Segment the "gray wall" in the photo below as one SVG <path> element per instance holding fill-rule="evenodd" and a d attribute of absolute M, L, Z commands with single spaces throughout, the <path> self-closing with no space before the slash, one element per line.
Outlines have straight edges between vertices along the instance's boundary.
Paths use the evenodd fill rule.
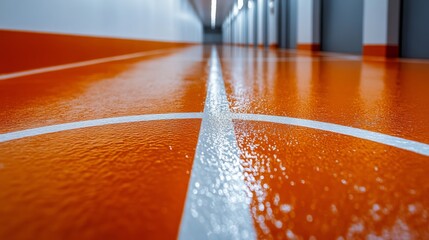
<path fill-rule="evenodd" d="M 402 57 L 415 58 L 429 58 L 429 0 L 403 0 L 402 21 L 401 53 Z"/>
<path fill-rule="evenodd" d="M 297 41 L 297 0 L 279 0 L 278 3 L 279 14 L 278 19 L 278 40 L 280 48 L 296 49 Z"/>
<path fill-rule="evenodd" d="M 260 30 L 258 26 L 259 19 L 258 18 L 258 8 L 260 7 L 257 0 L 254 0 L 254 4 L 253 13 L 252 13 L 254 17 L 253 19 L 254 19 L 253 27 L 254 27 L 253 33 L 253 37 L 254 47 L 258 47 L 258 33 Z"/>
<path fill-rule="evenodd" d="M 338 52 L 361 54 L 362 52 L 363 36 L 363 0 L 322 0 L 322 30 L 321 47 L 323 51 Z M 429 0 L 422 0 L 427 1 Z"/>
<path fill-rule="evenodd" d="M 288 10 L 288 25 L 287 23 L 288 31 L 288 35 L 286 45 L 286 47 L 292 49 L 296 49 L 297 43 L 297 27 L 298 27 L 297 23 L 298 15 L 297 16 L 298 8 L 298 0 L 288 0 L 288 6 L 287 4 Z"/>
<path fill-rule="evenodd" d="M 217 27 L 214 29 L 213 29 L 210 27 L 204 27 L 203 39 L 203 43 L 206 44 L 222 44 L 223 40 L 222 33 L 222 29 L 221 27 Z"/>

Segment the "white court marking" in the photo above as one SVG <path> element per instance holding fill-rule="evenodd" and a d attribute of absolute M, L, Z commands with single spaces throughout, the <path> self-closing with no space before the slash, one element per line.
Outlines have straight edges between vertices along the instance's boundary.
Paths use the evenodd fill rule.
<path fill-rule="evenodd" d="M 8 74 L 0 74 L 0 80 L 4 80 L 32 75 L 50 72 L 62 70 L 75 68 L 93 65 L 104 63 L 132 59 L 147 56 L 155 55 L 170 52 L 174 50 L 174 47 L 169 49 L 163 49 L 151 51 L 132 53 L 134 54 L 129 54 L 110 57 L 96 59 L 85 61 L 66 64 L 48 67 L 28 70 L 24 71 L 16 72 Z"/>
<path fill-rule="evenodd" d="M 0 143 L 28 137 L 32 137 L 40 135 L 65 131 L 84 128 L 100 126 L 108 125 L 113 124 L 130 123 L 148 121 L 168 120 L 185 119 L 201 119 L 203 114 L 201 113 L 171 113 L 167 114 L 154 114 L 140 115 L 119 117 L 111 118 L 107 118 L 92 120 L 76 122 L 67 123 L 48 126 L 36 128 L 13 132 L 2 134 L 0 134 Z"/>
<path fill-rule="evenodd" d="M 256 235 L 251 214 L 250 204 L 252 195 L 244 180 L 244 171 L 235 133 L 226 93 L 220 64 L 216 49 L 213 47 L 209 64 L 210 68 L 207 89 L 207 94 L 201 127 L 190 179 L 179 235 L 179 240 L 220 239 L 256 239 Z"/>
<path fill-rule="evenodd" d="M 268 115 L 233 113 L 231 115 L 232 119 L 250 121 L 258 121 L 297 126 L 309 128 L 341 134 L 395 147 L 404 150 L 413 152 L 425 156 L 429 156 L 429 144 L 422 143 L 415 141 L 376 132 L 335 124 L 305 119 Z M 180 113 L 158 114 L 139 115 L 99 119 L 61 124 L 42 127 L 0 134 L 0 143 L 19 139 L 29 137 L 52 133 L 83 128 L 100 126 L 112 124 L 127 123 L 146 121 L 185 119 L 203 119 L 203 113 L 199 112 L 192 112 L 190 113 Z"/>
<path fill-rule="evenodd" d="M 380 133 L 370 131 L 341 125 L 317 121 L 304 119 L 268 115 L 250 114 L 234 114 L 234 119 L 241 120 L 265 122 L 275 123 L 309 128 L 331 132 L 354 137 L 379 143 L 427 156 L 429 156 L 429 145 L 415 141 L 405 139 Z"/>

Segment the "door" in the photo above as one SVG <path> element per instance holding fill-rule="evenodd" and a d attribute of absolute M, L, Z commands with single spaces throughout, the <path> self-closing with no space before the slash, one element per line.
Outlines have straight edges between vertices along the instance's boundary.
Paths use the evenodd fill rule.
<path fill-rule="evenodd" d="M 323 51 L 348 53 L 357 54 L 362 54 L 363 36 L 363 0 L 322 0 L 322 29 L 321 48 Z"/>
<path fill-rule="evenodd" d="M 429 12 L 428 14 L 429 6 L 429 0 L 404 0 L 402 3 L 402 16 L 401 51 L 401 56 L 408 58 L 424 58 L 429 59 Z"/>

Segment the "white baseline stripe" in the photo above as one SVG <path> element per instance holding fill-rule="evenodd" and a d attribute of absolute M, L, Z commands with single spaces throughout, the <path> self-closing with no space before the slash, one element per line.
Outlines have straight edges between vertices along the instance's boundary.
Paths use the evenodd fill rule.
<path fill-rule="evenodd" d="M 210 68 L 204 113 L 190 180 L 179 236 L 180 240 L 221 239 L 255 239 L 256 235 L 250 210 L 251 194 L 244 181 L 244 172 L 241 162 L 240 153 L 235 134 L 219 61 L 215 48 L 213 48 L 210 63 Z"/>
<path fill-rule="evenodd" d="M 101 58 L 97 59 L 79 62 L 67 64 L 48 67 L 35 69 L 24 71 L 7 74 L 0 75 L 0 80 L 4 80 L 31 75 L 49 72 L 62 70 L 87 66 L 104 63 L 116 61 L 126 60 L 136 58 L 164 53 L 170 52 L 174 50 L 174 47 L 169 49 L 163 49 L 136 53 L 116 56 L 112 57 Z"/>
<path fill-rule="evenodd" d="M 233 114 L 233 119 L 268 122 L 291 125 L 310 128 L 320 130 L 327 131 L 350 136 L 375 142 L 420 154 L 425 156 L 429 156 L 429 145 L 427 144 L 379 133 L 361 129 L 334 124 L 310 120 L 278 116 L 265 115 L 251 114 Z"/>
<path fill-rule="evenodd" d="M 156 114 L 140 115 L 109 118 L 100 119 L 84 121 L 61 124 L 42 127 L 8 133 L 0 134 L 0 143 L 28 137 L 31 137 L 46 134 L 70 130 L 84 128 L 100 126 L 114 124 L 129 123 L 147 121 L 167 120 L 188 119 L 201 119 L 204 115 L 201 113 L 193 112 L 191 113 L 180 113 L 160 114 Z"/>

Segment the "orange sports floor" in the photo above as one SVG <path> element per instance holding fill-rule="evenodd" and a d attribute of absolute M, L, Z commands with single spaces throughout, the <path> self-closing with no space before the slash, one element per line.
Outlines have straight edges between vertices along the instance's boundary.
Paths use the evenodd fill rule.
<path fill-rule="evenodd" d="M 247 227 L 249 231 L 237 238 L 287 239 L 429 239 L 429 61 L 365 59 L 352 55 L 269 50 L 224 46 L 214 50 L 210 47 L 195 46 L 167 50 L 143 56 L 70 68 L 62 68 L 0 78 L 0 239 L 185 239 L 187 235 L 180 234 L 187 226 L 183 221 L 188 213 L 186 209 L 196 190 L 190 183 L 191 176 L 213 171 L 193 167 L 207 109 L 206 99 L 220 86 L 207 84 L 214 74 L 221 74 L 228 104 L 227 115 L 231 116 L 235 145 L 221 149 L 216 144 L 204 147 L 218 149 L 220 154 L 214 166 L 221 175 L 215 185 L 208 185 L 206 190 L 213 195 L 235 202 L 234 187 L 228 186 L 230 177 L 222 164 L 230 150 L 239 154 L 239 181 L 244 181 L 247 200 L 242 202 L 248 210 L 250 221 Z M 213 217 L 230 203 L 210 205 L 203 213 Z M 206 219 L 205 226 L 218 233 L 220 227 Z M 225 124 L 214 124 L 215 131 L 225 131 Z M 197 206 L 204 206 L 205 198 L 196 197 Z M 227 219 L 235 225 L 235 214 Z M 199 216 L 191 207 L 192 217 Z M 230 190 L 227 195 L 220 186 Z M 213 118 L 224 116 L 223 111 Z M 214 60 L 220 65 L 213 68 Z"/>

